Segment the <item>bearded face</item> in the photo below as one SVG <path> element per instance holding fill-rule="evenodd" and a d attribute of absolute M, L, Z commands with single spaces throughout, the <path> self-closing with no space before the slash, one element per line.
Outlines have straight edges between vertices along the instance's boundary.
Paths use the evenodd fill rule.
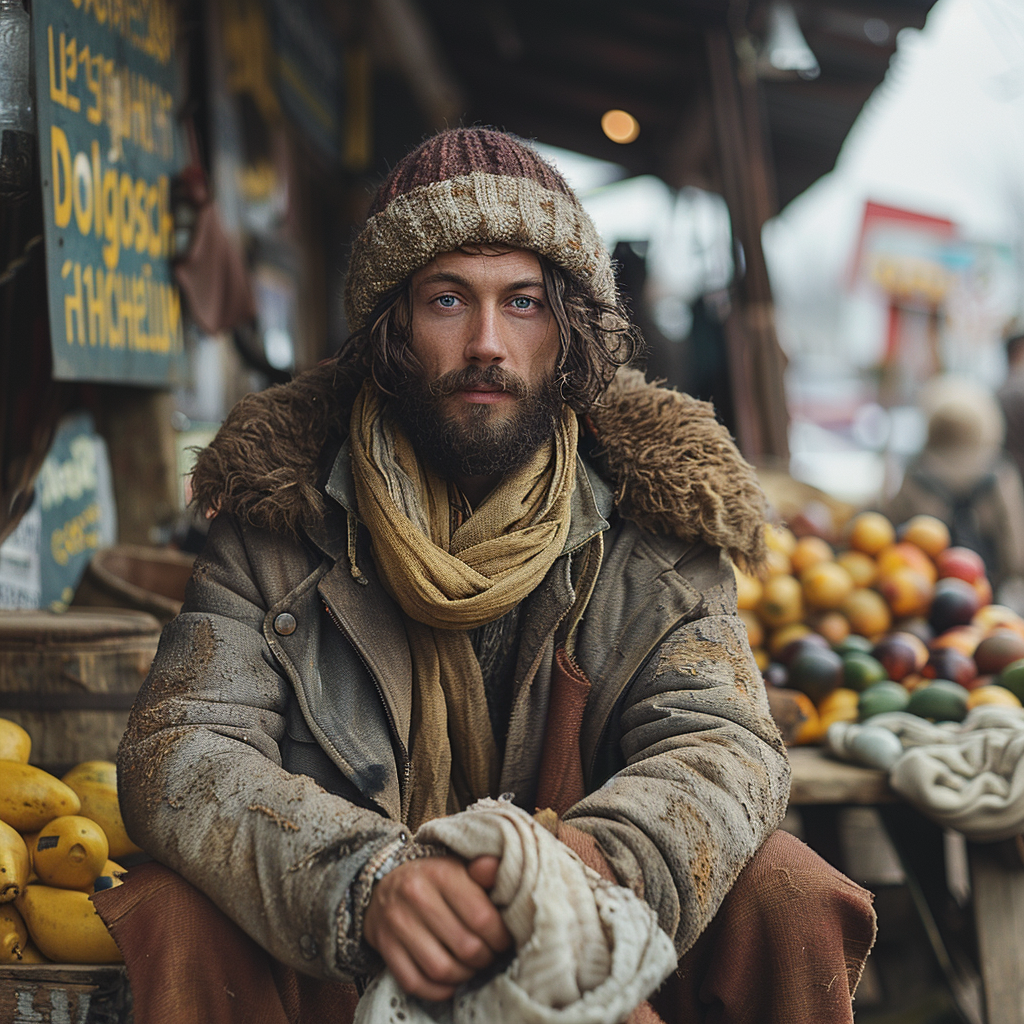
<path fill-rule="evenodd" d="M 448 372 L 431 381 L 411 376 L 397 389 L 397 397 L 391 401 L 394 414 L 422 458 L 444 478 L 504 474 L 524 464 L 542 444 L 552 436 L 563 404 L 555 374 L 550 374 L 532 387 L 522 378 L 498 365 L 483 368 L 472 366 Z M 500 403 L 484 402 L 472 404 L 462 401 L 460 396 L 471 391 L 498 391 L 507 398 Z"/>
<path fill-rule="evenodd" d="M 391 391 L 394 412 L 419 453 L 440 474 L 465 486 L 468 478 L 492 478 L 524 464 L 553 433 L 563 404 L 556 367 L 560 348 L 559 328 L 549 304 L 540 261 L 534 252 L 490 246 L 479 246 L 440 255 L 412 276 L 409 293 L 408 351 L 414 357 Z"/>

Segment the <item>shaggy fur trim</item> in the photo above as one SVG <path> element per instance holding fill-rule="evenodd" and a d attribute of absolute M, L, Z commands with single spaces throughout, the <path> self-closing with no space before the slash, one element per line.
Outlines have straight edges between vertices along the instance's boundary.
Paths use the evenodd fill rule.
<path fill-rule="evenodd" d="M 752 571 L 759 572 L 766 558 L 764 527 L 767 503 L 753 468 L 742 457 L 725 427 L 716 420 L 712 406 L 679 392 L 649 384 L 637 370 L 620 370 L 608 392 L 590 412 L 589 421 L 598 440 L 606 477 L 613 484 L 619 513 L 651 532 L 672 534 L 684 540 L 701 540 L 728 551 L 733 560 Z"/>
<path fill-rule="evenodd" d="M 256 526 L 295 535 L 300 525 L 324 513 L 324 502 L 319 487 L 330 467 L 323 463 L 349 431 L 349 413 L 359 384 L 343 373 L 333 360 L 303 373 L 288 383 L 247 395 L 233 407 L 211 444 L 200 452 L 192 476 L 193 499 L 202 512 L 228 512 Z"/>
<path fill-rule="evenodd" d="M 680 393 L 648 384 L 637 371 L 620 371 L 601 403 L 591 411 L 588 423 L 597 439 L 604 472 L 614 490 L 619 514 L 648 530 L 726 549 L 735 561 L 756 572 L 765 560 L 765 500 L 752 467 L 742 458 L 725 428 L 716 421 L 711 406 Z M 196 502 L 202 510 L 224 511 L 276 532 L 295 533 L 302 524 L 314 521 L 325 510 L 320 488 L 330 467 L 327 462 L 348 431 L 349 411 L 359 384 L 330 362 L 299 375 L 292 382 L 249 395 L 235 406 L 212 443 L 200 453 L 191 481 Z"/>

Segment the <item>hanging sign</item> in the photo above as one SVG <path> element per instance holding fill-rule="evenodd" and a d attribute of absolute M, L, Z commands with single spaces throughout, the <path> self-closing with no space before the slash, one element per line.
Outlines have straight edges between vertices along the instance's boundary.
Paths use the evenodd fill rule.
<path fill-rule="evenodd" d="M 91 416 L 83 413 L 66 417 L 60 424 L 35 483 L 35 500 L 14 531 L 0 546 L 0 608 L 48 608 L 55 611 L 65 611 L 96 549 L 113 544 L 118 531 L 109 459 L 105 443 L 96 432 Z"/>
<path fill-rule="evenodd" d="M 182 306 L 170 268 L 173 240 L 170 179 L 183 163 L 181 141 L 174 114 L 180 101 L 179 71 L 174 50 L 174 9 L 170 0 L 33 0 L 32 22 L 40 161 L 43 183 L 50 323 L 55 378 L 70 380 L 99 380 L 163 386 L 181 379 L 184 372 Z"/>

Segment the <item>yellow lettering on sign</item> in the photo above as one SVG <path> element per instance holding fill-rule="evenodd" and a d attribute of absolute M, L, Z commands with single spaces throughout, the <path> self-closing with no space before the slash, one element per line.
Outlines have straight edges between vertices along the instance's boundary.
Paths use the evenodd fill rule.
<path fill-rule="evenodd" d="M 71 155 L 68 140 L 64 130 L 55 125 L 51 125 L 51 168 L 55 223 L 58 228 L 64 228 L 70 223 L 72 203 Z"/>
<path fill-rule="evenodd" d="M 93 503 L 76 516 L 66 522 L 64 526 L 53 531 L 50 544 L 52 558 L 61 566 L 66 565 L 71 558 L 86 551 L 98 548 L 100 543 L 100 535 L 97 525 L 100 521 L 101 511 L 98 503 Z"/>
<path fill-rule="evenodd" d="M 70 286 L 64 297 L 66 343 L 95 348 L 123 349 L 167 355 L 183 350 L 183 331 L 180 294 L 174 284 L 154 280 L 152 265 L 145 263 L 139 276 L 110 271 L 68 259 L 64 261 L 60 275 Z"/>
<path fill-rule="evenodd" d="M 71 193 L 76 221 L 79 231 L 82 235 L 90 235 L 93 217 L 94 196 L 92 171 L 89 159 L 85 153 L 79 151 L 74 157 Z"/>
<path fill-rule="evenodd" d="M 85 328 L 83 304 L 81 268 L 80 263 L 64 260 L 61 272 L 62 279 L 67 279 L 69 275 L 73 273 L 74 290 L 72 295 L 65 294 L 64 301 L 66 340 L 68 344 L 73 344 L 75 337 L 72 327 L 72 318 L 75 317 L 77 322 L 77 339 L 80 345 L 85 345 Z"/>

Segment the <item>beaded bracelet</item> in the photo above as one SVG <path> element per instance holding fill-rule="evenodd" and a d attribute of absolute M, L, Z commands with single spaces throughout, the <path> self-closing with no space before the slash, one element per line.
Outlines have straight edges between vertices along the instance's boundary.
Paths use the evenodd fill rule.
<path fill-rule="evenodd" d="M 346 936 L 345 946 L 350 950 L 355 946 L 363 946 L 363 922 L 372 897 L 374 886 L 392 871 L 406 863 L 418 859 L 448 855 L 450 851 L 446 847 L 409 841 L 407 834 L 403 832 L 398 839 L 386 844 L 370 857 L 359 873 L 351 887 L 350 911 L 344 915 L 348 920 L 339 919 L 339 936 Z"/>

